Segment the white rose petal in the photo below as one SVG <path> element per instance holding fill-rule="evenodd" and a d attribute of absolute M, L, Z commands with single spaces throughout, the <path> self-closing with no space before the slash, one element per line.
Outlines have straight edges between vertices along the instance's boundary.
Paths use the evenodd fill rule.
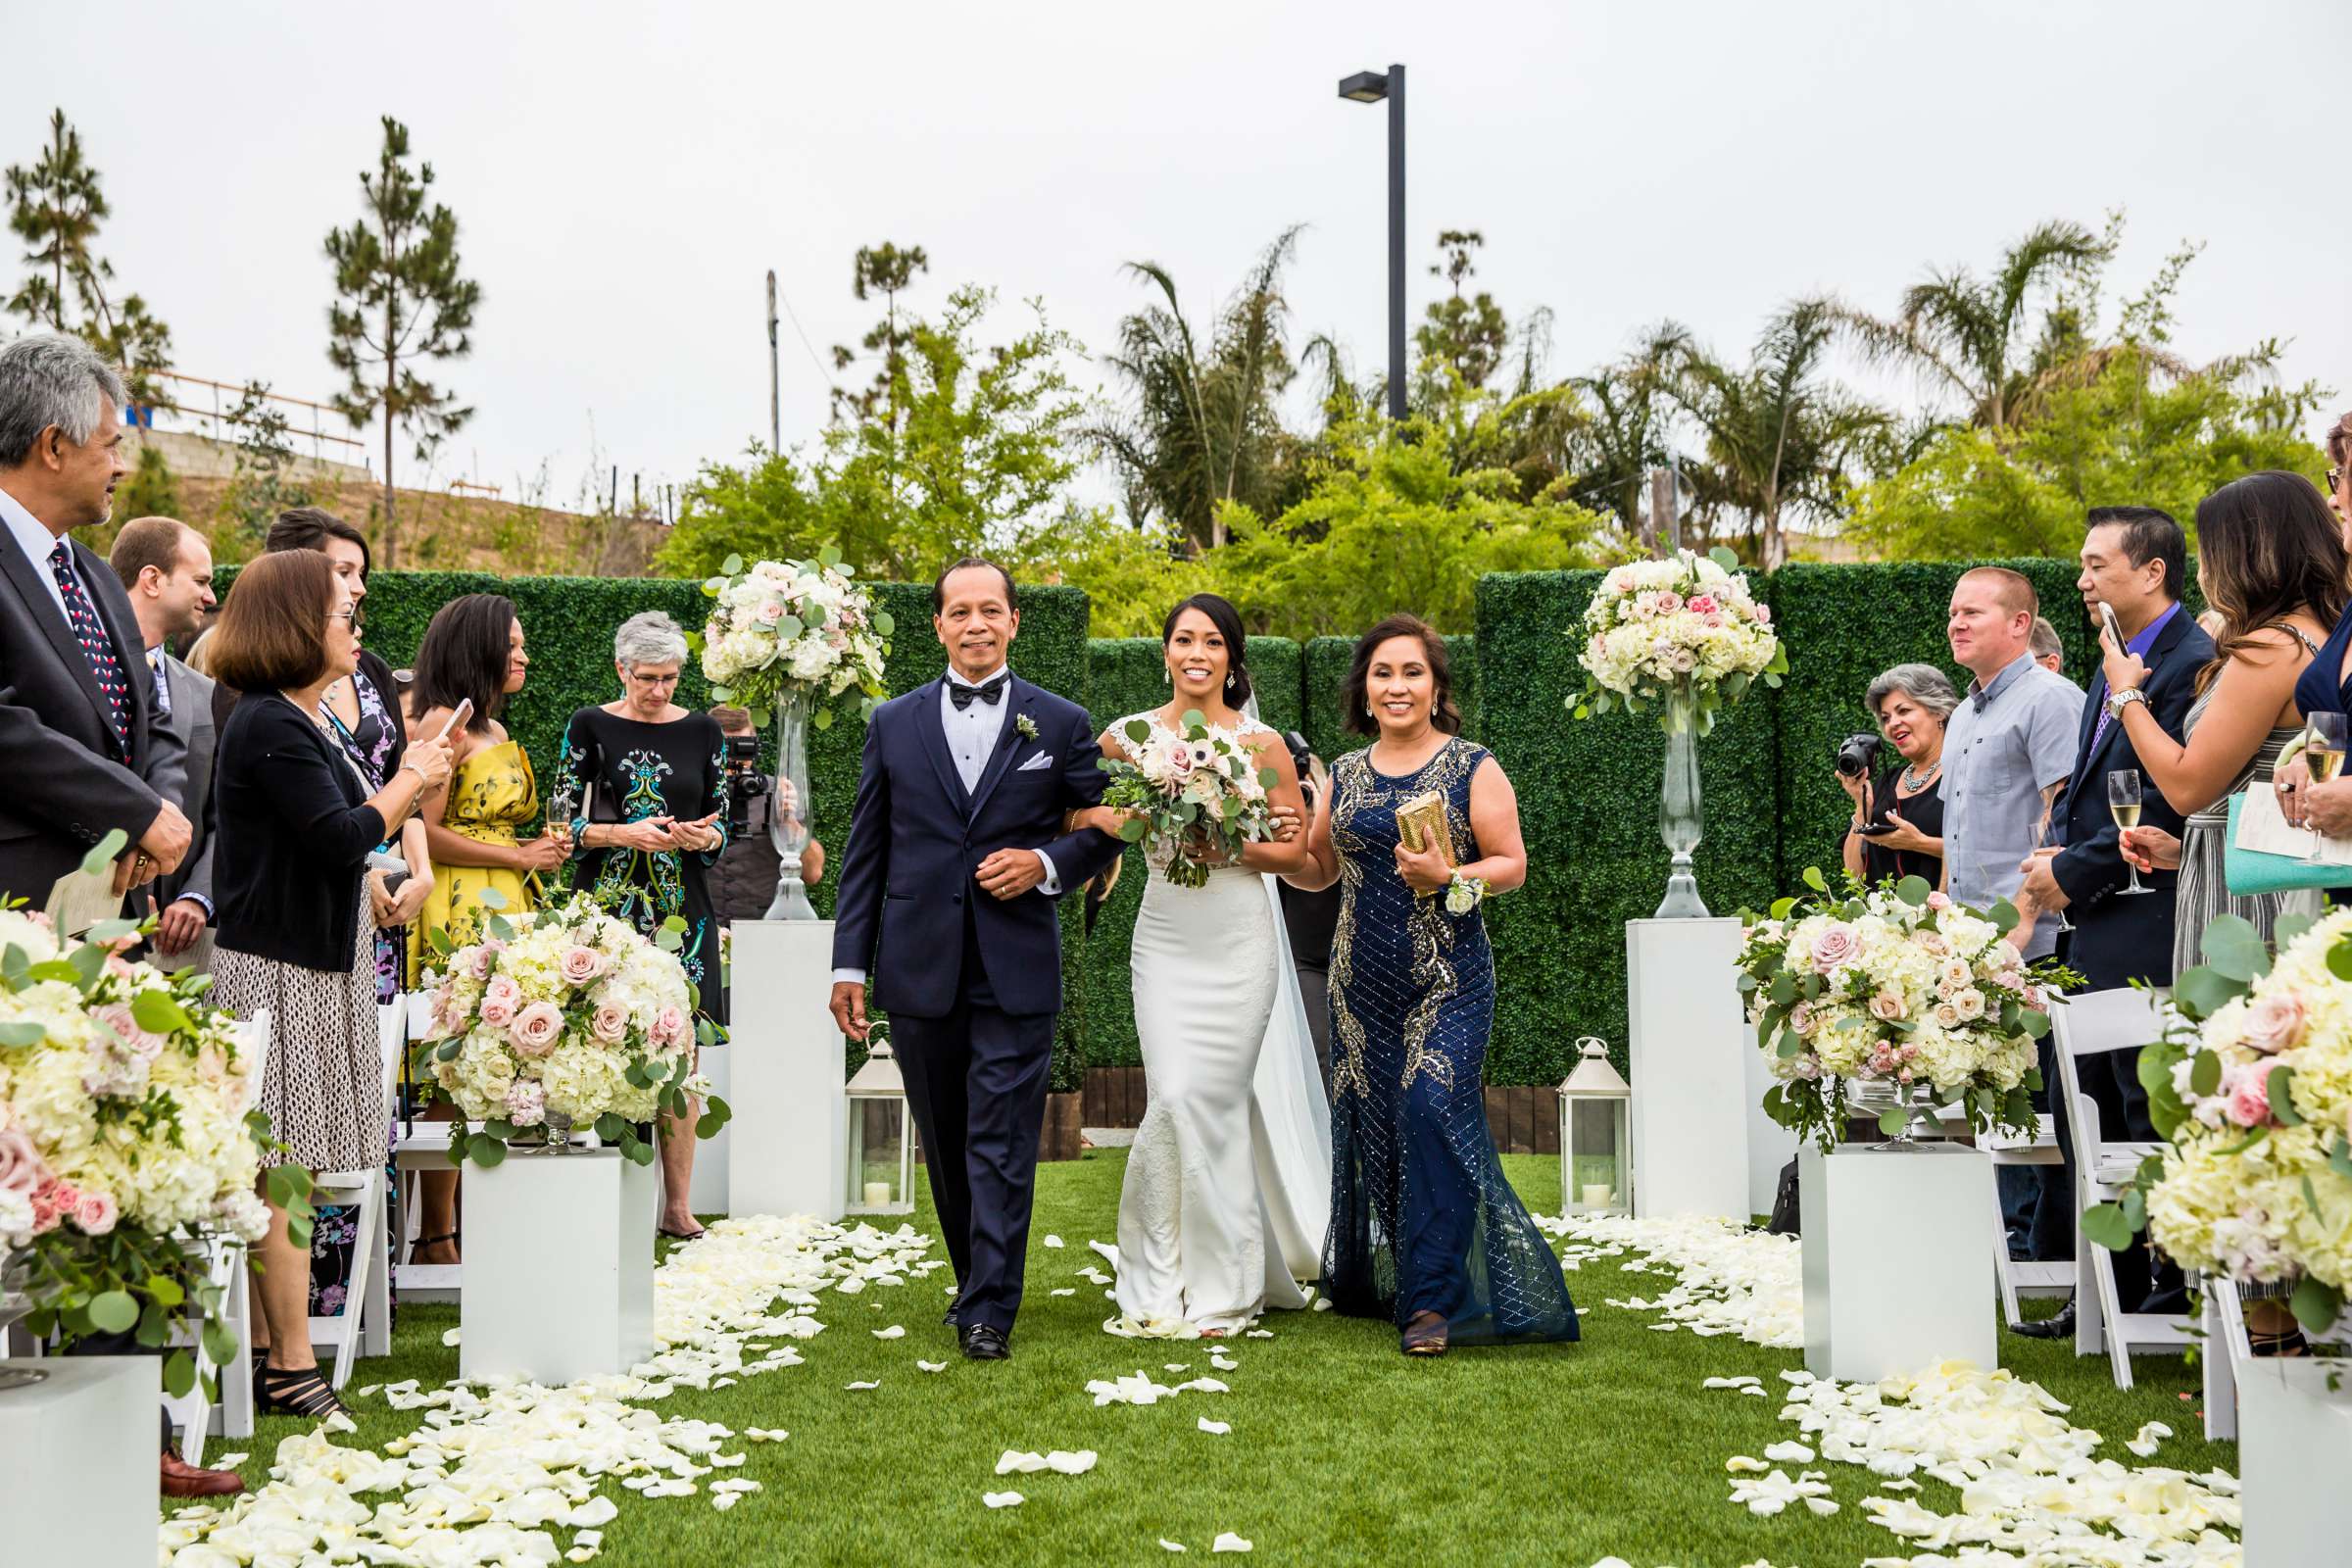
<path fill-rule="evenodd" d="M 1051 1291 L 1051 1296 L 1058 1298 L 1071 1297 L 1076 1294 L 1075 1288 L 1057 1288 Z"/>
<path fill-rule="evenodd" d="M 1164 1551 L 1179 1553 L 1187 1552 L 1189 1548 L 1183 1544 L 1162 1538 L 1157 1543 Z"/>
<path fill-rule="evenodd" d="M 904 1337 L 906 1332 L 903 1325 L 893 1325 L 886 1328 L 871 1331 L 873 1337 L 879 1340 L 896 1340 Z"/>
<path fill-rule="evenodd" d="M 1048 1466 L 1047 1457 L 1042 1454 L 1008 1449 L 999 1458 L 994 1473 L 1000 1477 L 1013 1473 L 1035 1473 L 1045 1470 Z"/>
<path fill-rule="evenodd" d="M 1238 1553 L 1246 1553 L 1253 1551 L 1253 1543 L 1231 1532 L 1226 1532 L 1218 1535 L 1212 1544 L 1212 1552 L 1219 1553 L 1233 1552 Z"/>
<path fill-rule="evenodd" d="M 1010 1491 L 999 1493 L 986 1493 L 983 1496 L 984 1504 L 992 1510 L 1020 1505 L 1025 1499 L 1021 1494 Z"/>
<path fill-rule="evenodd" d="M 947 1370 L 948 1363 L 940 1362 L 934 1362 L 918 1359 L 916 1363 L 919 1370 L 926 1373 L 941 1373 Z"/>
<path fill-rule="evenodd" d="M 1059 1250 L 1064 1247 L 1064 1242 L 1058 1235 L 1049 1234 L 1043 1238 L 1042 1246 L 1047 1249 Z"/>
<path fill-rule="evenodd" d="M 1198 1420 L 1198 1429 L 1205 1434 L 1221 1436 L 1230 1434 L 1232 1429 L 1229 1423 L 1211 1420 L 1204 1417 Z"/>
<path fill-rule="evenodd" d="M 845 1385 L 845 1392 L 863 1392 L 875 1390 L 882 1385 L 877 1381 L 855 1381 Z"/>
<path fill-rule="evenodd" d="M 1072 1476 L 1085 1474 L 1095 1468 L 1099 1457 L 1095 1450 L 1079 1450 L 1075 1451 L 1053 1450 L 1046 1457 L 1048 1466 L 1057 1473 Z"/>
<path fill-rule="evenodd" d="M 445 1347 L 458 1347 L 461 1342 L 461 1327 L 452 1327 L 444 1332 L 441 1338 L 441 1344 Z"/>

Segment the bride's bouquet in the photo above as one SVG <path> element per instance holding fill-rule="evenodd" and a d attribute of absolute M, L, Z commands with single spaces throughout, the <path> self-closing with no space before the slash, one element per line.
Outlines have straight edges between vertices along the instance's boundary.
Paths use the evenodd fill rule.
<path fill-rule="evenodd" d="M 2254 927 L 2240 917 L 2221 916 L 2204 933 L 2205 964 L 2179 977 L 2172 1027 L 2141 1054 L 2140 1080 L 2150 1088 L 2150 1113 L 2170 1145 L 2148 1161 L 2121 1202 L 2086 1209 L 2082 1227 L 2094 1241 L 2120 1250 L 2142 1225 L 2157 1248 L 2183 1266 L 2246 1283 L 2295 1281 L 2291 1306 L 2306 1328 L 2323 1333 L 2338 1318 L 2352 1277 L 2352 911 L 2339 911 L 2314 923 L 2283 919 L 2275 965 Z"/>
<path fill-rule="evenodd" d="M 266 1116 L 249 1109 L 256 1059 L 239 1048 L 242 1023 L 203 1001 L 210 977 L 169 975 L 120 956 L 139 927 L 125 920 L 102 922 L 87 940 L 58 940 L 45 914 L 0 907 L 0 1254 L 27 1251 L 31 1330 L 82 1335 L 135 1331 L 140 1344 L 161 1348 L 185 1302 L 202 1322 L 204 1342 L 218 1363 L 233 1351 L 200 1242 L 215 1236 L 250 1243 L 263 1237 L 270 1212 L 255 1189 L 272 1142 Z M 307 1177 L 283 1167 L 271 1174 L 271 1197 L 287 1206 L 298 1236 L 308 1231 Z M 194 1386 L 195 1361 L 182 1349 L 166 1361 L 165 1387 L 178 1395 Z"/>
<path fill-rule="evenodd" d="M 716 699 L 746 708 L 761 725 L 782 696 L 799 695 L 820 703 L 857 686 L 870 703 L 883 696 L 883 664 L 894 626 L 889 612 L 875 609 L 867 592 L 854 581 L 837 549 L 828 545 L 816 562 L 759 562 L 746 572 L 741 557 L 731 554 L 702 589 L 714 603 L 698 641 L 702 667 Z M 820 728 L 830 722 L 829 710 L 819 708 L 814 718 Z"/>
<path fill-rule="evenodd" d="M 1200 710 L 1186 711 L 1181 732 L 1169 731 L 1138 716 L 1125 726 L 1131 760 L 1107 759 L 1104 805 L 1133 813 L 1119 832 L 1127 842 L 1144 842 L 1148 857 L 1175 886 L 1202 887 L 1212 864 L 1233 862 L 1246 844 L 1267 840 L 1273 826 L 1267 793 L 1277 776 L 1273 769 L 1260 766 L 1237 730 L 1207 724 Z"/>
<path fill-rule="evenodd" d="M 1973 1127 L 2031 1132 L 2036 1124 L 2029 1094 L 2039 1086 L 2034 1042 L 2048 1031 L 2047 1001 L 2073 977 L 2051 959 L 2027 962 L 2005 936 L 2020 916 L 2006 902 L 1984 913 L 1955 904 L 1918 877 L 1869 890 L 1852 881 L 1843 897 L 1832 896 L 1820 870 L 1809 867 L 1804 880 L 1819 897 L 1804 904 L 1786 898 L 1745 930 L 1739 984 L 1777 1084 L 1763 1099 L 1767 1113 L 1829 1150 L 1842 1136 L 1852 1088 L 1904 1103 L 1958 1102 Z M 1890 1132 L 1900 1131 L 1906 1113 L 1890 1107 L 1880 1118 Z"/>
<path fill-rule="evenodd" d="M 452 1163 L 498 1164 L 509 1143 L 530 1133 L 552 1145 L 564 1142 L 570 1127 L 593 1123 L 598 1134 L 638 1163 L 650 1163 L 655 1150 L 634 1130 L 660 1110 L 681 1112 L 691 1092 L 708 1094 L 708 1086 L 691 1076 L 696 1036 L 692 993 L 674 950 L 683 921 L 662 929 L 666 943 L 651 940 L 581 894 L 561 905 L 513 918 L 493 913 L 484 940 L 449 954 L 443 973 L 427 976 L 432 992 L 430 1071 L 466 1119 L 484 1123 L 479 1134 L 452 1140 Z M 727 1106 L 713 1097 L 697 1132 L 707 1137 L 727 1119 Z"/>
<path fill-rule="evenodd" d="M 1702 735 L 1711 729 L 1717 710 L 1740 700 L 1758 677 L 1775 687 L 1788 668 L 1786 653 L 1771 627 L 1770 608 L 1754 600 L 1730 552 L 1719 550 L 1709 557 L 1683 549 L 1670 559 L 1623 564 L 1609 570 L 1584 612 L 1584 647 L 1578 658 L 1588 676 L 1587 691 L 1568 700 L 1577 718 L 1605 712 L 1619 704 L 1635 713 L 1650 703 L 1663 705 L 1662 724 L 1669 729 L 1693 727 Z"/>

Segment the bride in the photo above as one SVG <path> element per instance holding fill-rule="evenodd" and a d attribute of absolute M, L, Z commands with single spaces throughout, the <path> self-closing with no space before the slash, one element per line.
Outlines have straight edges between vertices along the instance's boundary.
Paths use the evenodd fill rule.
<path fill-rule="evenodd" d="M 1190 889 L 1168 881 L 1165 854 L 1154 855 L 1131 947 L 1133 997 L 1150 1101 L 1129 1156 L 1119 1207 L 1116 1298 L 1126 1331 L 1155 1336 L 1222 1336 L 1244 1328 L 1265 1309 L 1306 1305 L 1298 1280 L 1316 1277 L 1329 1212 L 1331 1142 L 1328 1108 L 1279 913 L 1275 875 L 1306 863 L 1295 764 L 1280 737 L 1254 717 L 1239 615 L 1224 598 L 1200 593 L 1176 606 L 1162 627 L 1170 699 L 1158 709 L 1114 722 L 1100 741 L 1106 758 L 1130 760 L 1127 725 L 1141 717 L 1159 741 L 1178 737 L 1188 710 L 1236 733 L 1277 779 L 1268 794 L 1278 812 L 1278 841 L 1246 846 L 1239 862 L 1210 869 L 1204 886 Z M 1100 807 L 1090 824 L 1115 832 L 1123 813 Z"/>

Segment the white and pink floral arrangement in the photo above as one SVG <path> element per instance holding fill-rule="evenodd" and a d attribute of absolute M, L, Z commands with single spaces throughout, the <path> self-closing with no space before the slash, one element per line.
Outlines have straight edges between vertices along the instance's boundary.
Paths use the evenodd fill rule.
<path fill-rule="evenodd" d="M 172 974 L 124 957 L 139 928 L 129 921 L 104 921 L 87 940 L 59 939 L 45 914 L 0 907 L 0 1253 L 28 1252 L 29 1322 L 35 1334 L 61 1328 L 70 1338 L 135 1331 L 139 1343 L 160 1348 L 182 1315 L 197 1318 L 217 1362 L 231 1349 L 200 1243 L 212 1237 L 253 1243 L 266 1232 L 270 1212 L 256 1190 L 273 1144 L 266 1118 L 251 1109 L 256 1054 L 242 1047 L 245 1025 L 205 1002 L 210 977 Z M 309 1218 L 305 1173 L 279 1167 L 270 1184 L 306 1246 Z M 195 1359 L 183 1348 L 167 1357 L 165 1385 L 177 1395 L 194 1386 Z"/>
<path fill-rule="evenodd" d="M 1959 1104 L 1973 1127 L 2031 1132 L 2036 1123 L 2029 1094 L 2039 1086 L 2034 1042 L 2048 1031 L 2048 1002 L 2073 977 L 2051 959 L 2027 962 L 2006 936 L 2020 916 L 2006 902 L 1985 912 L 1958 906 L 1918 877 L 1871 889 L 1849 878 L 1845 891 L 1834 895 L 1821 871 L 1804 873 L 1813 901 L 1784 900 L 1745 928 L 1739 984 L 1776 1082 L 1763 1101 L 1768 1114 L 1828 1150 L 1843 1136 L 1853 1085 L 1886 1085 L 1882 1094 L 1898 1101 Z M 1899 1108 L 1880 1112 L 1891 1132 L 1905 1119 Z"/>
<path fill-rule="evenodd" d="M 1579 662 L 1588 676 L 1586 690 L 1567 699 L 1577 718 L 1607 712 L 1620 705 L 1633 713 L 1656 704 L 1663 728 L 1708 733 L 1719 710 L 1738 702 L 1758 678 L 1775 687 L 1788 668 L 1786 653 L 1771 625 L 1770 607 L 1756 600 L 1730 552 L 1720 549 L 1708 556 L 1682 549 L 1668 559 L 1624 564 L 1609 569 L 1585 610 Z"/>
<path fill-rule="evenodd" d="M 827 547 L 816 562 L 759 562 L 746 570 L 740 556 L 731 556 L 702 589 L 714 603 L 697 640 L 703 670 L 718 700 L 743 707 L 763 726 L 782 696 L 800 696 L 816 705 L 815 721 L 820 728 L 830 723 L 830 711 L 820 705 L 857 688 L 869 708 L 884 695 L 883 670 L 894 621 L 887 612 L 876 609 L 835 548 Z"/>
<path fill-rule="evenodd" d="M 2283 918 L 2275 962 L 2252 924 L 2225 914 L 2203 934 L 2205 963 L 2177 978 L 2173 1026 L 2143 1050 L 2139 1076 L 2150 1089 L 2150 1114 L 2169 1145 L 2143 1164 L 2139 1180 L 2120 1202 L 2085 1210 L 2082 1230 L 2100 1244 L 2122 1249 L 2139 1229 L 2182 1267 L 2250 1284 L 2292 1284 L 2289 1302 L 2306 1329 L 2323 1333 L 2337 1320 L 2352 1283 L 2352 909 L 2319 919 Z"/>
<path fill-rule="evenodd" d="M 590 1127 L 640 1164 L 653 1159 L 653 1145 L 637 1131 L 660 1111 L 677 1112 L 709 1086 L 692 1073 L 697 1036 L 692 991 L 675 953 L 579 894 L 533 914 L 492 915 L 483 940 L 450 953 L 429 980 L 432 992 L 429 1062 L 433 1081 L 481 1131 L 452 1141 L 452 1163 L 498 1164 L 510 1141 L 562 1146 L 570 1129 Z M 728 1115 L 724 1102 L 711 1098 L 700 1131 L 708 1137 Z"/>
<path fill-rule="evenodd" d="M 1132 813 L 1120 836 L 1145 845 L 1148 858 L 1176 886 L 1202 887 L 1212 865 L 1234 862 L 1245 845 L 1269 838 L 1272 822 L 1268 792 L 1278 775 L 1260 763 L 1237 730 L 1207 724 L 1200 710 L 1187 710 L 1177 731 L 1139 715 L 1124 728 L 1129 758 L 1106 760 L 1104 804 Z"/>

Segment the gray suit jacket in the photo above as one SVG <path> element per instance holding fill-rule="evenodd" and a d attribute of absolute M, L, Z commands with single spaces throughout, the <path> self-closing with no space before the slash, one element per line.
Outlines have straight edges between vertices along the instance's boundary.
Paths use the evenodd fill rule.
<path fill-rule="evenodd" d="M 144 676 L 143 641 L 127 596 L 105 560 L 75 543 L 74 564 L 129 678 L 128 746 L 117 737 L 87 660 L 43 582 L 41 571 L 7 533 L 0 531 L 0 756 L 8 785 L 0 794 L 0 895 L 24 896 L 37 908 L 46 904 L 52 885 L 112 828 L 122 828 L 135 844 L 153 822 L 169 788 L 185 787 L 181 746 L 154 722 L 150 686 Z"/>
<path fill-rule="evenodd" d="M 184 753 L 184 785 L 173 799 L 192 825 L 191 851 L 178 871 L 158 880 L 152 890 L 160 908 L 190 893 L 212 901 L 213 833 L 212 801 L 216 732 L 213 709 L 215 682 L 167 653 L 162 656 L 171 706 L 169 716 L 159 716 L 158 726 L 169 733 Z"/>

